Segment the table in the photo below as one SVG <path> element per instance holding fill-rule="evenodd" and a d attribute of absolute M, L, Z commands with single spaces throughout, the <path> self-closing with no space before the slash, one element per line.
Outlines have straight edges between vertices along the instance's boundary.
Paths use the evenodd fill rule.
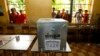
<path fill-rule="evenodd" d="M 35 35 L 6 35 L 8 36 L 4 35 L 3 34 L 2 38 L 6 36 L 7 37 L 13 38 L 12 37 L 14 38 L 7 43 L 1 47 L 0 46 L 0 50 L 4 50 L 4 52 L 7 52 L 9 51 L 10 55 L 8 56 L 16 56 L 14 55 L 18 52 L 19 53 L 21 54 L 17 55 L 16 55 L 17 56 L 21 55 L 24 51 L 27 52 L 35 38 Z M 3 56 L 7 56 L 9 55 L 5 55 Z M 19 40 L 17 40 L 18 37 Z M 5 54 L 6 53 L 4 53 L 4 54 Z"/>
<path fill-rule="evenodd" d="M 66 50 L 62 51 L 64 50 L 58 51 L 40 51 L 38 47 L 38 39 L 37 39 L 32 48 L 31 51 L 33 54 L 33 56 L 35 55 L 36 56 L 36 55 L 43 56 L 56 56 L 57 53 L 63 54 L 61 55 L 63 56 L 67 53 L 70 53 L 71 51 L 70 47 L 67 41 L 66 44 Z"/>
<path fill-rule="evenodd" d="M 35 35 L 10 35 L 7 37 L 14 37 L 14 39 L 9 42 L 0 48 L 0 49 L 11 50 L 27 50 L 28 48 L 31 44 L 35 37 Z M 18 37 L 20 38 L 18 42 L 16 39 L 16 36 L 20 36 Z"/>
<path fill-rule="evenodd" d="M 13 39 L 14 39 L 14 35 L 0 35 L 0 39 L 1 43 L 0 41 L 0 47 L 4 46 L 6 44 Z"/>

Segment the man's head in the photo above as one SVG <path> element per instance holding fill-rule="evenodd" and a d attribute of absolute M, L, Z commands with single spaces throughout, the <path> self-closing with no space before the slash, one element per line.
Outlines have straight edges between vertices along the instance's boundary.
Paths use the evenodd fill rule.
<path fill-rule="evenodd" d="M 55 10 L 54 6 L 53 8 L 52 8 L 54 12 Z"/>
<path fill-rule="evenodd" d="M 82 12 L 82 9 L 77 10 L 80 12 Z"/>
<path fill-rule="evenodd" d="M 11 12 L 16 12 L 16 9 L 15 8 L 11 8 Z"/>

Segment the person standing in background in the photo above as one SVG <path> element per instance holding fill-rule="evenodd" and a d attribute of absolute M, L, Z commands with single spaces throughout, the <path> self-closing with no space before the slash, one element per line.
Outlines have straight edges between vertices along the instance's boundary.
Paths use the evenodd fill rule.
<path fill-rule="evenodd" d="M 19 13 L 17 12 L 15 8 L 11 8 L 11 12 L 9 16 L 10 18 L 10 23 L 16 23 L 16 21 L 19 17 Z"/>
<path fill-rule="evenodd" d="M 56 17 L 55 8 L 53 6 L 52 11 L 52 18 L 55 18 Z"/>
<path fill-rule="evenodd" d="M 84 23 L 88 23 L 89 17 L 88 10 L 85 10 L 83 17 L 83 21 Z"/>
<path fill-rule="evenodd" d="M 71 22 L 70 14 L 69 14 L 67 9 L 63 18 L 69 22 L 70 24 Z"/>
<path fill-rule="evenodd" d="M 17 24 L 25 24 L 26 22 L 26 14 L 22 11 L 24 10 L 20 10 L 20 14 L 18 19 L 16 21 Z"/>
<path fill-rule="evenodd" d="M 82 9 L 79 9 L 78 12 L 77 11 L 74 17 L 76 17 L 78 25 L 79 24 L 83 23 L 82 22 L 83 13 L 82 15 Z"/>
<path fill-rule="evenodd" d="M 65 9 L 62 9 L 61 16 L 61 18 L 65 19 L 66 13 L 65 14 Z"/>
<path fill-rule="evenodd" d="M 57 13 L 56 18 L 61 18 L 60 10 L 58 10 Z"/>
<path fill-rule="evenodd" d="M 69 14 L 68 10 L 66 10 L 67 18 L 67 19 L 70 24 L 72 20 L 71 17 L 70 12 Z"/>

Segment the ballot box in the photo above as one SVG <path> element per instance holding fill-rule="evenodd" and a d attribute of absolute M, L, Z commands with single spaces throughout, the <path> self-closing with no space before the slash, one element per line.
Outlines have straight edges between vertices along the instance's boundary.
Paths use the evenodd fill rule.
<path fill-rule="evenodd" d="M 38 46 L 39 50 L 44 51 L 57 51 L 66 50 L 66 45 L 67 37 L 67 33 L 68 29 L 67 31 L 68 27 L 68 21 L 65 20 L 61 18 L 40 18 L 37 22 L 37 34 L 38 42 L 39 48 Z"/>

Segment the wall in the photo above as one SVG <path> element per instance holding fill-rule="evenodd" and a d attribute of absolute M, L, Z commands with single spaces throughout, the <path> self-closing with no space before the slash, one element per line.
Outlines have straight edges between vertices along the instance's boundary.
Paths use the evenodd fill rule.
<path fill-rule="evenodd" d="M 100 14 L 100 0 L 94 0 L 93 11 L 94 16 L 96 14 Z"/>
<path fill-rule="evenodd" d="M 51 4 L 52 6 L 51 0 L 26 0 L 26 11 L 28 18 L 28 19 L 30 23 L 34 23 L 40 18 L 44 18 L 51 17 L 51 12 L 52 8 Z"/>
<path fill-rule="evenodd" d="M 100 14 L 100 0 L 94 0 L 93 6 L 92 13 L 91 23 L 96 24 L 98 20 L 98 17 Z M 98 13 L 99 15 L 97 15 Z"/>
<path fill-rule="evenodd" d="M 7 10 L 7 6 L 5 5 L 7 5 L 6 0 L 0 0 L 0 5 L 3 9 L 4 16 L 0 16 L 0 24 L 8 24 L 8 23 L 9 19 L 8 21 L 9 18 Z"/>

